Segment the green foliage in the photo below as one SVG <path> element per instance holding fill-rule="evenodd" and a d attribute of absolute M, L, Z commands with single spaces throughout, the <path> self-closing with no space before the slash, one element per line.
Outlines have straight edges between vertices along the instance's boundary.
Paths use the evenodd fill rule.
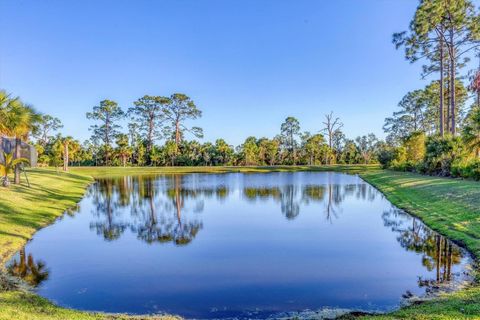
<path fill-rule="evenodd" d="M 433 175 L 458 177 L 476 179 L 480 179 L 479 168 L 480 159 L 473 156 L 468 156 L 469 152 L 461 137 L 455 137 L 451 135 L 446 135 L 445 137 L 435 136 L 426 137 L 424 133 L 420 132 L 415 132 L 405 139 L 400 147 L 384 146 L 379 152 L 378 160 L 385 168 L 389 168 L 400 171 L 408 171 L 428 174 Z"/>
<path fill-rule="evenodd" d="M 360 173 L 361 177 L 384 193 L 393 204 L 422 219 L 428 226 L 453 240 L 466 246 L 476 257 L 480 257 L 480 221 L 478 217 L 480 213 L 480 190 L 478 182 L 427 176 L 411 173 L 378 170 Z M 438 299 L 434 299 L 425 303 L 413 305 L 385 315 L 364 317 L 367 319 L 449 319 L 453 320 L 460 319 L 477 319 L 480 312 L 480 287 L 476 284 L 474 287 L 454 293 L 444 295 Z"/>
<path fill-rule="evenodd" d="M 376 156 L 378 152 L 378 146 L 379 148 L 378 140 L 374 134 L 370 134 L 362 136 L 356 138 L 357 149 L 361 156 L 364 164 L 369 164 L 376 161 Z"/>
<path fill-rule="evenodd" d="M 138 129 L 146 136 L 147 146 L 147 154 L 150 156 L 155 140 L 161 137 L 161 127 L 166 119 L 166 115 L 164 110 L 171 101 L 169 98 L 160 96 L 150 96 L 146 95 L 134 102 L 134 106 L 128 109 L 128 115 L 132 116 L 131 120 L 138 125 Z"/>
<path fill-rule="evenodd" d="M 217 139 L 214 146 L 210 146 L 208 145 L 205 151 L 204 150 L 205 154 L 209 153 L 210 156 L 209 159 L 213 158 L 213 162 L 217 165 L 223 165 L 232 164 L 234 157 L 234 150 L 232 146 L 228 144 L 225 140 L 221 139 Z M 213 155 L 211 154 L 213 151 Z"/>
<path fill-rule="evenodd" d="M 454 161 L 458 159 L 461 159 L 464 154 L 463 146 L 461 138 L 448 135 L 444 137 L 434 136 L 428 138 L 426 144 L 426 153 L 423 166 L 423 172 L 430 174 L 444 176 L 449 176 L 451 172 L 451 167 Z"/>
<path fill-rule="evenodd" d="M 164 128 L 167 138 L 173 138 L 178 147 L 185 131 L 192 133 L 196 138 L 203 138 L 203 130 L 198 127 L 187 127 L 184 123 L 185 120 L 193 120 L 201 117 L 202 113 L 200 109 L 199 110 L 192 99 L 186 95 L 181 93 L 175 93 L 171 95 L 169 103 L 163 105 L 163 110 L 165 117 L 170 121 L 171 125 Z"/>
<path fill-rule="evenodd" d="M 421 163 L 424 159 L 426 152 L 426 137 L 424 132 L 420 132 L 416 131 L 418 132 L 413 132 L 410 136 L 406 137 L 403 143 L 405 149 L 406 161 L 415 165 Z"/>
<path fill-rule="evenodd" d="M 459 177 L 480 180 L 480 159 L 466 159 L 454 161 L 451 166 L 451 175 L 454 177 Z"/>
<path fill-rule="evenodd" d="M 16 166 L 20 164 L 27 164 L 29 163 L 28 159 L 22 158 L 15 158 L 13 154 L 14 153 L 9 153 L 3 152 L 3 162 L 0 163 L 0 176 L 2 179 L 3 185 L 7 187 L 9 184 L 8 175 L 13 172 L 13 171 L 15 167 Z"/>
<path fill-rule="evenodd" d="M 327 145 L 323 135 L 319 134 L 315 134 L 307 139 L 304 148 L 305 153 L 307 157 L 309 165 L 315 165 L 326 164 L 328 160 L 330 152 L 328 145 Z"/>
<path fill-rule="evenodd" d="M 387 144 L 383 144 L 379 149 L 378 153 L 377 158 L 379 162 L 383 168 L 390 168 L 395 169 L 401 171 L 405 171 L 406 169 L 405 163 L 407 162 L 406 148 L 402 146 L 398 147 L 394 147 Z"/>
<path fill-rule="evenodd" d="M 287 117 L 281 125 L 281 142 L 284 149 L 286 151 L 288 160 L 290 164 L 296 164 L 297 157 L 296 153 L 297 143 L 298 145 L 297 139 L 299 135 L 300 131 L 300 126 L 299 122 L 296 118 L 292 117 Z"/>
<path fill-rule="evenodd" d="M 258 158 L 259 148 L 255 137 L 248 137 L 245 141 L 240 148 L 240 152 L 242 160 L 242 164 L 247 166 L 252 165 L 258 165 L 259 160 Z"/>
<path fill-rule="evenodd" d="M 132 149 L 129 145 L 128 136 L 125 134 L 118 134 L 116 138 L 116 142 L 117 146 L 115 153 L 117 157 L 121 162 L 121 163 L 124 168 L 127 164 L 128 159 L 131 157 L 132 153 Z"/>
<path fill-rule="evenodd" d="M 34 137 L 36 137 L 40 145 L 44 147 L 49 143 L 53 136 L 51 134 L 63 127 L 61 120 L 57 118 L 52 116 L 48 115 L 41 115 L 33 131 Z"/>
<path fill-rule="evenodd" d="M 385 119 L 384 131 L 389 134 L 388 140 L 394 142 L 404 139 L 412 133 L 418 131 L 426 131 L 427 129 L 426 112 L 428 100 L 426 98 L 426 93 L 422 90 L 416 90 L 406 94 L 399 103 L 400 111 L 394 112 L 392 117 Z"/>
<path fill-rule="evenodd" d="M 125 114 L 115 101 L 107 100 L 102 100 L 99 105 L 93 107 L 93 111 L 86 114 L 87 118 L 101 122 L 100 125 L 93 125 L 89 128 L 93 131 L 92 139 L 104 142 L 103 143 L 103 150 L 106 165 L 110 164 L 111 143 L 119 133 L 120 126 L 116 123 L 123 118 Z"/>
<path fill-rule="evenodd" d="M 473 107 L 466 120 L 466 124 L 463 131 L 463 138 L 466 145 L 469 149 L 476 157 L 480 157 L 480 106 L 475 106 L 477 107 Z"/>

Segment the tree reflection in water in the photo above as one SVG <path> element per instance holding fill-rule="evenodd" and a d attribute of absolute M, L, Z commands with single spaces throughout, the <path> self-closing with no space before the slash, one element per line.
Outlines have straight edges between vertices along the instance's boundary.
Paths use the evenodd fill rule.
<path fill-rule="evenodd" d="M 463 257 L 463 253 L 461 249 L 446 238 L 433 231 L 427 227 L 416 218 L 409 215 L 404 211 L 392 206 L 390 210 L 385 211 L 382 216 L 385 225 L 398 234 L 397 239 L 401 246 L 407 250 L 415 252 L 422 255 L 422 265 L 429 271 L 435 270 L 435 278 L 431 279 L 418 278 L 418 283 L 420 287 L 426 287 L 427 292 L 433 289 L 452 280 L 452 266 L 461 263 Z"/>
<path fill-rule="evenodd" d="M 183 175 L 174 175 L 165 177 L 166 183 L 166 188 L 154 186 L 158 178 L 149 176 L 125 177 L 118 179 L 111 179 L 99 180 L 92 190 L 92 195 L 94 206 L 94 215 L 102 219 L 91 224 L 91 228 L 96 230 L 98 235 L 103 235 L 104 239 L 108 241 L 118 239 L 127 228 L 136 233 L 138 238 L 148 243 L 163 242 L 172 242 L 178 245 L 185 245 L 191 242 L 203 226 L 201 222 L 183 214 L 185 203 L 187 199 L 197 200 L 193 212 L 201 212 L 203 208 L 203 199 L 215 194 L 219 199 L 224 198 L 229 194 L 225 187 L 214 189 L 189 189 L 182 186 Z M 123 208 L 130 208 L 130 216 L 122 220 Z"/>
<path fill-rule="evenodd" d="M 163 204 L 155 205 L 153 200 L 157 198 L 154 193 L 154 178 L 149 177 L 145 179 L 145 184 L 148 191 L 145 195 L 149 203 L 148 214 L 143 214 L 146 218 L 141 221 L 139 225 L 132 225 L 132 231 L 136 232 L 139 239 L 143 240 L 148 243 L 161 242 L 173 242 L 177 245 L 186 245 L 192 241 L 203 226 L 201 222 L 196 219 L 191 219 L 187 216 L 182 215 L 183 210 L 186 198 L 197 198 L 197 191 L 182 188 L 182 175 L 170 176 L 173 182 L 173 186 L 167 189 L 166 194 L 169 201 L 165 201 Z M 201 201 L 196 204 L 194 212 L 203 210 L 203 202 Z M 161 207 L 159 219 L 154 207 Z"/>
<path fill-rule="evenodd" d="M 440 292 L 449 291 L 469 280 L 468 272 L 470 260 L 467 253 L 424 226 L 422 222 L 393 207 L 375 188 L 361 181 L 358 177 L 341 174 L 299 173 L 246 174 L 240 173 L 133 176 L 98 181 L 89 188 L 89 193 L 82 203 L 81 213 L 39 233 L 10 266 L 10 273 L 25 278 L 34 285 L 42 283 L 37 289 L 38 293 L 70 306 L 84 309 L 139 313 L 182 312 L 186 304 L 192 308 L 184 316 L 191 318 L 249 317 L 265 317 L 272 313 L 270 308 L 281 308 L 273 312 L 321 308 L 322 304 L 344 308 L 356 307 L 368 310 L 389 310 L 398 304 L 401 294 L 421 296 L 430 291 Z M 47 260 L 50 274 L 43 263 L 28 257 L 28 253 Z M 119 309 L 108 301 L 123 301 Z M 236 313 L 241 304 L 249 313 Z"/>
<path fill-rule="evenodd" d="M 104 219 L 101 221 L 91 223 L 90 228 L 96 230 L 97 234 L 102 235 L 106 241 L 112 241 L 118 239 L 124 232 L 128 225 L 122 221 L 118 221 L 117 215 L 119 212 L 118 207 L 122 206 L 125 203 L 129 203 L 123 197 L 125 192 L 122 193 L 118 191 L 124 189 L 119 187 L 124 180 L 120 179 L 114 179 L 110 180 L 100 180 L 94 185 L 92 197 L 94 207 L 93 214 Z"/>
<path fill-rule="evenodd" d="M 7 266 L 7 270 L 10 275 L 23 279 L 27 283 L 32 286 L 35 287 L 39 286 L 42 282 L 48 279 L 49 275 L 49 271 L 43 261 L 35 261 L 30 253 L 27 257 L 24 247 L 19 253 L 19 258 L 14 260 Z"/>
<path fill-rule="evenodd" d="M 324 211 L 325 219 L 331 223 L 338 218 L 341 211 L 341 205 L 344 200 L 349 197 L 354 196 L 358 199 L 373 201 L 375 198 L 375 193 L 373 188 L 366 184 L 347 184 L 343 185 L 330 182 L 324 185 L 308 185 L 299 187 L 293 184 L 289 184 L 278 187 L 255 187 L 249 186 L 243 188 L 243 194 L 244 198 L 250 201 L 264 201 L 271 199 L 280 203 L 281 211 L 287 219 L 292 220 L 299 216 L 301 206 L 316 202 L 317 203 L 324 203 Z"/>
<path fill-rule="evenodd" d="M 204 200 L 213 197 L 222 202 L 231 195 L 231 190 L 226 186 L 221 184 L 210 187 L 195 183 L 189 176 L 181 175 L 166 175 L 161 177 L 149 176 L 123 177 L 115 179 L 99 179 L 89 192 L 94 204 L 93 214 L 98 217 L 98 221 L 92 222 L 90 227 L 106 240 L 111 241 L 118 239 L 128 229 L 137 235 L 138 239 L 150 244 L 155 243 L 173 243 L 177 245 L 184 245 L 189 244 L 204 226 L 196 213 L 204 211 Z M 301 207 L 310 203 L 324 203 L 324 218 L 331 223 L 338 218 L 342 210 L 342 202 L 349 197 L 372 201 L 375 196 L 372 187 L 366 184 L 338 184 L 328 180 L 326 184 L 314 185 L 297 185 L 292 183 L 282 184 L 278 186 L 257 186 L 248 183 L 241 187 L 243 198 L 249 201 L 266 201 L 272 199 L 280 205 L 280 212 L 289 220 L 293 220 L 300 215 Z"/>

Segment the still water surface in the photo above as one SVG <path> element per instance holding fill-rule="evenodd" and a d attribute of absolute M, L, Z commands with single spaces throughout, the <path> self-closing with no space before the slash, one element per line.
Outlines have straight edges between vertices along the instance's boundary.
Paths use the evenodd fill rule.
<path fill-rule="evenodd" d="M 292 173 L 244 174 L 239 173 L 142 176 L 100 180 L 91 186 L 75 212 L 69 212 L 61 220 L 37 233 L 34 238 L 10 263 L 10 273 L 22 275 L 36 287 L 37 293 L 61 305 L 86 310 L 137 313 L 167 312 L 194 318 L 249 317 L 265 317 L 279 312 L 327 307 L 356 308 L 367 310 L 389 310 L 398 306 L 403 295 L 421 295 L 435 287 L 461 278 L 469 259 L 463 250 L 430 230 L 423 223 L 391 205 L 378 191 L 356 176 L 336 173 Z"/>

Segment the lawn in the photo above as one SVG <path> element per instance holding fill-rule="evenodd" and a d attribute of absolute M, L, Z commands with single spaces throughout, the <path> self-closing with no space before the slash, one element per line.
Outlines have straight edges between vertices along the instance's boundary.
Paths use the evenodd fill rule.
<path fill-rule="evenodd" d="M 480 255 L 480 182 L 426 176 L 408 173 L 379 170 L 360 173 L 361 177 L 384 193 L 389 200 L 398 207 L 403 209 L 422 219 L 427 225 L 465 247 L 478 259 Z M 480 288 L 478 285 L 471 288 L 454 293 L 429 302 L 401 309 L 396 312 L 386 315 L 374 317 L 365 317 L 365 319 L 474 319 L 480 319 Z"/>
<path fill-rule="evenodd" d="M 0 187 L 0 262 L 2 266 L 10 256 L 21 248 L 32 236 L 35 231 L 51 223 L 67 209 L 73 207 L 82 197 L 88 184 L 94 181 L 90 176 L 70 173 L 58 173 L 54 170 L 40 169 L 32 169 L 28 174 L 31 187 L 27 187 L 24 177 L 22 176 L 23 185 L 13 185 L 9 188 Z"/>
<path fill-rule="evenodd" d="M 254 173 L 271 172 L 326 171 L 347 172 L 356 173 L 379 169 L 379 165 L 329 165 L 327 166 L 246 166 L 242 167 L 234 166 L 214 166 L 204 167 L 200 166 L 194 167 L 112 167 L 71 167 L 70 171 L 78 174 L 87 175 L 97 178 L 128 175 L 153 174 L 169 174 L 176 173 L 180 174 L 191 173 L 220 173 L 233 172 Z"/>
<path fill-rule="evenodd" d="M 378 166 L 329 166 L 317 167 L 299 166 L 295 167 L 279 166 L 277 167 L 211 167 L 121 168 L 117 167 L 105 168 L 72 167 L 70 173 L 57 172 L 52 169 L 33 169 L 28 172 L 32 187 L 20 186 L 13 186 L 9 189 L 0 188 L 0 262 L 2 266 L 11 255 L 21 248 L 36 230 L 51 223 L 67 209 L 75 206 L 85 192 L 86 186 L 92 182 L 94 177 L 117 176 L 127 174 L 151 174 L 205 172 L 211 173 L 230 172 L 312 171 L 339 171 L 356 173 L 383 192 L 392 203 L 419 217 L 429 226 L 469 249 L 476 257 L 480 257 L 480 182 L 422 176 L 414 174 L 379 170 Z M 473 287 L 429 302 L 402 309 L 391 314 L 365 318 L 384 319 L 480 319 L 480 287 Z M 0 293 L 0 319 L 132 319 L 126 316 L 87 313 L 60 308 L 33 294 L 17 291 Z M 172 317 L 156 317 L 163 319 Z"/>

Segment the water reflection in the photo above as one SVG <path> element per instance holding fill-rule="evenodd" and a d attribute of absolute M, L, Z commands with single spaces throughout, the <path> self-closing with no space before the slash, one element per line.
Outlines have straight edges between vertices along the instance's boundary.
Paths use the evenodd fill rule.
<path fill-rule="evenodd" d="M 382 216 L 385 226 L 390 227 L 393 232 L 397 233 L 397 240 L 403 248 L 421 255 L 422 265 L 429 271 L 435 271 L 435 278 L 428 278 L 418 277 L 418 285 L 421 287 L 426 287 L 428 291 L 435 289 L 440 285 L 450 282 L 452 279 L 452 266 L 460 263 L 464 255 L 463 251 L 446 238 L 440 235 L 427 227 L 416 218 L 409 215 L 402 210 L 393 207 L 389 210 L 385 210 Z"/>
<path fill-rule="evenodd" d="M 91 229 L 108 241 L 117 240 L 127 229 L 136 234 L 137 238 L 147 243 L 173 243 L 177 245 L 186 245 L 192 242 L 203 227 L 201 214 L 205 207 L 205 200 L 213 197 L 222 202 L 233 193 L 228 185 L 210 186 L 190 180 L 185 175 L 168 175 L 161 178 L 149 176 L 127 177 L 99 180 L 89 192 L 94 206 L 93 215 L 99 219 L 91 223 Z M 241 187 L 241 193 L 244 199 L 252 203 L 270 201 L 279 204 L 279 210 L 287 220 L 294 220 L 300 215 L 301 207 L 307 207 L 312 204 L 322 205 L 324 219 L 330 223 L 339 218 L 342 211 L 342 202 L 349 198 L 365 201 L 373 202 L 379 194 L 374 188 L 367 184 L 336 184 L 331 182 L 318 185 L 312 184 L 300 185 L 293 183 L 288 183 L 277 186 L 263 186 L 247 179 Z M 402 248 L 422 255 L 422 265 L 429 271 L 436 270 L 435 279 L 418 278 L 419 286 L 430 288 L 452 280 L 452 264 L 459 264 L 463 258 L 462 250 L 443 237 L 434 232 L 418 220 L 398 208 L 392 207 L 382 213 L 383 224 L 397 234 L 397 240 Z"/>
<path fill-rule="evenodd" d="M 23 279 L 25 282 L 34 287 L 38 286 L 43 282 L 48 279 L 49 275 L 49 271 L 46 267 L 45 262 L 38 260 L 36 262 L 31 254 L 26 255 L 25 248 L 23 248 L 18 254 L 18 258 L 14 258 L 7 267 L 7 270 L 10 275 Z"/>
<path fill-rule="evenodd" d="M 108 241 L 117 240 L 128 229 L 137 234 L 138 239 L 151 243 L 157 242 L 161 243 L 172 242 L 179 246 L 189 244 L 203 227 L 201 216 L 191 213 L 201 213 L 204 209 L 204 200 L 213 197 L 222 202 L 231 195 L 232 190 L 226 185 L 214 186 L 206 186 L 187 181 L 184 175 L 168 175 L 161 178 L 149 176 L 125 177 L 113 179 L 100 179 L 89 192 L 94 207 L 92 212 L 98 219 L 90 224 L 91 229 Z M 347 184 L 343 185 L 329 183 L 325 185 L 308 184 L 300 187 L 293 183 L 285 184 L 281 186 L 257 186 L 247 180 L 246 185 L 241 188 L 244 199 L 251 202 L 272 200 L 279 204 L 279 210 L 289 221 L 298 218 L 302 206 L 307 206 L 312 203 L 323 203 L 323 212 L 325 219 L 331 223 L 338 218 L 341 211 L 341 203 L 348 197 L 371 201 L 375 200 L 375 193 L 373 188 L 366 184 Z M 194 202 L 186 213 L 185 207 L 186 202 Z M 121 216 L 126 214 L 124 207 L 130 210 L 130 216 Z"/>
<path fill-rule="evenodd" d="M 97 221 L 91 223 L 90 228 L 95 230 L 98 235 L 102 235 L 105 240 L 110 241 L 118 239 L 124 232 L 128 226 L 128 224 L 119 220 L 119 216 L 120 211 L 116 210 L 121 207 L 125 207 L 129 202 L 125 197 L 126 186 L 123 179 L 119 179 L 120 183 L 112 183 L 106 180 L 102 180 L 97 183 L 90 194 L 94 208 L 92 213 L 101 220 Z"/>
<path fill-rule="evenodd" d="M 39 232 L 26 248 L 27 252 L 48 261 L 49 270 L 41 263 L 21 253 L 11 265 L 12 273 L 30 278 L 33 284 L 45 283 L 37 289 L 40 295 L 53 299 L 61 305 L 90 310 L 113 312 L 142 313 L 163 312 L 179 314 L 188 318 L 239 318 L 266 317 L 275 312 L 321 308 L 327 306 L 373 310 L 390 310 L 398 306 L 402 296 L 421 295 L 461 278 L 469 259 L 458 247 L 429 229 L 418 220 L 392 206 L 378 191 L 355 176 L 333 173 L 232 174 L 199 174 L 125 177 L 99 180 L 91 187 L 76 213 Z M 244 310 L 255 310 L 254 316 Z"/>

